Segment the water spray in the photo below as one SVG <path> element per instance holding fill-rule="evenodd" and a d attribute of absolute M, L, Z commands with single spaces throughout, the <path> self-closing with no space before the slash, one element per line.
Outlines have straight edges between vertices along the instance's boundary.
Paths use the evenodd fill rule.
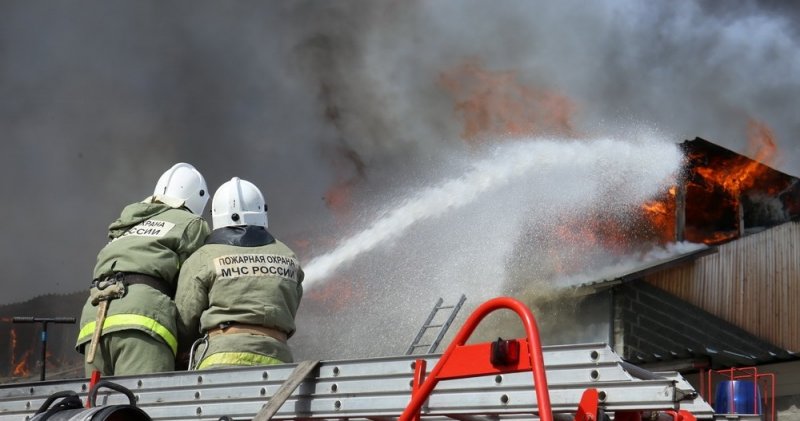
<path fill-rule="evenodd" d="M 491 150 L 489 156 L 476 162 L 462 175 L 421 190 L 412 197 L 403 200 L 362 231 L 341 241 L 334 250 L 313 259 L 305 266 L 305 284 L 308 288 L 327 278 L 339 268 L 388 240 L 399 237 L 415 223 L 438 216 L 476 201 L 484 193 L 504 186 L 525 176 L 537 179 L 558 178 L 554 174 L 573 168 L 591 168 L 586 179 L 578 181 L 590 188 L 581 190 L 582 194 L 591 194 L 591 185 L 601 178 L 606 183 L 625 183 L 624 191 L 617 192 L 621 200 L 644 199 L 665 183 L 677 168 L 680 155 L 676 144 L 662 141 L 634 142 L 603 138 L 585 141 L 552 139 L 530 139 L 498 145 Z"/>

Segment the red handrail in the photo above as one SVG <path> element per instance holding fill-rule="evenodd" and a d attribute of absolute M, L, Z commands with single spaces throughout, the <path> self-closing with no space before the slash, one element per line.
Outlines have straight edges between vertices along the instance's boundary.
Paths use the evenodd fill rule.
<path fill-rule="evenodd" d="M 479 323 L 490 313 L 496 310 L 505 308 L 514 311 L 520 317 L 527 336 L 527 341 L 520 341 L 521 344 L 526 344 L 530 361 L 513 367 L 495 367 L 495 372 L 514 372 L 532 370 L 540 421 L 553 421 L 551 406 L 543 356 L 538 329 L 534 318 L 529 308 L 516 299 L 508 297 L 498 297 L 485 302 L 471 314 L 421 386 L 412 392 L 411 400 L 399 419 L 401 421 L 409 421 L 419 414 L 420 408 L 440 380 L 461 377 L 469 377 L 487 374 L 487 370 L 472 366 L 476 368 L 462 367 L 457 370 L 458 374 L 440 375 L 453 354 L 468 350 L 465 344 Z"/>

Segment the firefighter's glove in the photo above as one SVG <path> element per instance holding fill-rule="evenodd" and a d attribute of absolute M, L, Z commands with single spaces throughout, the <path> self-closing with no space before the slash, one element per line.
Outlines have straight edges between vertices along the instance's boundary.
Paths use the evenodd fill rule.
<path fill-rule="evenodd" d="M 94 282 L 90 291 L 91 304 L 96 307 L 101 301 L 111 300 L 121 298 L 126 294 L 127 290 L 125 284 L 120 280 L 112 278 L 106 278 L 106 279 Z"/>

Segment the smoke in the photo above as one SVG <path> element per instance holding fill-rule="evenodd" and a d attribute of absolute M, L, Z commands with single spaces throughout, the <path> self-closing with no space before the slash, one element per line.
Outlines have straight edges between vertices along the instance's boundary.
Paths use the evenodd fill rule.
<path fill-rule="evenodd" d="M 604 280 L 612 280 L 629 273 L 633 270 L 641 268 L 644 263 L 649 263 L 661 261 L 683 254 L 707 248 L 706 245 L 687 242 L 676 242 L 644 249 L 639 252 L 626 255 L 624 257 L 604 266 L 593 267 L 591 272 L 580 272 L 576 274 L 558 277 L 556 281 L 561 286 L 577 286 L 589 282 L 596 282 Z M 546 289 L 545 293 L 549 293 L 553 296 L 557 296 L 560 292 L 551 287 Z"/>
<path fill-rule="evenodd" d="M 410 195 L 427 183 L 452 177 L 452 168 L 467 169 L 476 156 L 460 138 L 464 124 L 439 76 L 475 58 L 492 71 L 514 71 L 522 84 L 560 93 L 575 105 L 574 129 L 586 137 L 629 138 L 629 126 L 655 126 L 675 142 L 698 136 L 745 154 L 748 122 L 755 119 L 772 129 L 781 160 L 773 166 L 792 175 L 800 174 L 800 147 L 792 141 L 800 126 L 796 113 L 796 98 L 800 97 L 797 8 L 774 2 L 741 1 L 720 3 L 685 0 L 652 4 L 633 0 L 588 2 L 460 1 L 235 2 L 79 1 L 66 4 L 13 0 L 0 3 L 0 133 L 3 143 L 0 165 L 6 208 L 2 219 L 5 302 L 21 301 L 48 292 L 69 292 L 87 288 L 97 250 L 104 244 L 106 228 L 124 205 L 149 195 L 160 173 L 178 161 L 190 162 L 203 172 L 212 190 L 234 175 L 257 183 L 268 199 L 272 232 L 297 250 L 303 262 L 323 254 L 374 219 L 372 204 Z M 413 235 L 397 240 L 414 249 L 412 260 L 432 262 L 429 250 L 448 247 L 447 237 L 415 245 Z M 335 209 L 331 188 L 345 185 L 350 214 Z M 479 256 L 462 255 L 461 259 L 432 261 L 444 269 L 470 266 Z M 369 264 L 381 268 L 393 255 L 385 250 L 370 256 Z M 464 231 L 481 242 L 490 216 L 471 222 L 484 230 Z M 363 274 L 342 273 L 349 283 L 356 298 Z M 331 317 L 324 309 L 303 308 L 308 316 Z M 361 308 L 364 319 L 384 309 Z M 446 291 L 437 275 L 427 281 Z M 474 225 L 455 223 L 452 233 Z"/>
<path fill-rule="evenodd" d="M 441 169 L 451 176 L 423 186 L 376 208 L 374 221 L 366 220 L 362 231 L 342 240 L 331 252 L 311 260 L 306 267 L 306 303 L 297 323 L 306 326 L 294 342 L 337 344 L 331 356 L 366 356 L 403 352 L 437 297 L 445 297 L 453 304 L 463 292 L 469 299 L 468 308 L 494 296 L 532 292 L 538 294 L 572 285 L 559 277 L 568 271 L 545 272 L 541 261 L 553 260 L 549 253 L 588 253 L 593 247 L 596 260 L 601 254 L 608 263 L 623 256 L 603 252 L 601 244 L 586 244 L 585 238 L 563 238 L 555 235 L 564 227 L 562 217 L 568 214 L 578 226 L 598 207 L 611 214 L 621 214 L 666 191 L 680 167 L 682 156 L 677 145 L 656 134 L 644 132 L 626 139 L 601 138 L 581 140 L 550 138 L 505 139 L 501 144 L 488 146 L 467 160 L 451 159 Z M 576 269 L 596 271 L 598 262 L 585 263 L 573 256 L 564 260 Z M 318 289 L 340 292 L 354 288 L 360 292 L 356 298 L 319 294 Z M 340 308 L 334 317 L 317 313 L 333 307 L 334 300 Z M 625 239 L 627 247 L 648 247 Z M 387 336 L 377 341 L 359 341 L 360 337 L 377 338 Z M 638 263 L 657 256 L 639 256 Z M 622 263 L 617 261 L 613 268 L 622 269 Z M 358 326 L 354 329 L 340 329 L 344 326 Z M 632 230 L 633 221 L 626 221 Z"/>

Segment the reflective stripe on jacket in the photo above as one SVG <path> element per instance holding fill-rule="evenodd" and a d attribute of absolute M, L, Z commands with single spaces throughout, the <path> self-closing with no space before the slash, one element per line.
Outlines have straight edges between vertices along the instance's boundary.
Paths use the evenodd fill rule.
<path fill-rule="evenodd" d="M 177 275 L 185 260 L 203 244 L 210 231 L 207 221 L 183 208 L 178 208 L 150 199 L 126 206 L 118 219 L 109 226 L 109 241 L 99 253 L 93 275 L 95 280 L 118 272 L 131 272 L 152 276 L 163 280 L 167 289 L 174 289 L 177 283 Z M 170 297 L 147 285 L 134 284 L 128 286 L 124 296 L 109 302 L 103 334 L 126 329 L 137 329 L 163 341 L 176 353 L 177 347 L 177 311 L 174 303 Z M 77 339 L 76 348 L 80 351 L 92 337 L 83 333 L 94 329 L 98 307 L 92 305 L 90 296 L 83 307 L 80 324 L 81 334 Z"/>
<path fill-rule="evenodd" d="M 145 316 L 134 314 L 116 314 L 106 318 L 103 324 L 103 331 L 110 331 L 124 329 L 140 329 L 157 334 L 171 349 L 174 355 L 177 353 L 177 339 L 173 333 L 167 328 L 154 319 Z M 78 343 L 90 341 L 96 326 L 96 322 L 92 321 L 83 326 L 80 331 L 78 337 Z"/>

